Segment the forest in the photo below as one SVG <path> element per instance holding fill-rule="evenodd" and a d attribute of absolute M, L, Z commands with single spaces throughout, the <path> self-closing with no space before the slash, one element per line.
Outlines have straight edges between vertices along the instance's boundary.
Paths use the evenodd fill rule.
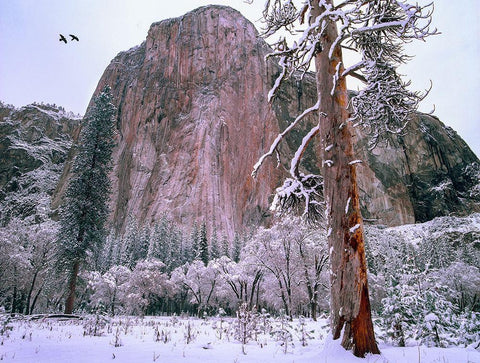
<path fill-rule="evenodd" d="M 165 216 L 152 226 L 139 227 L 135 219 L 130 217 L 124 237 L 116 237 L 112 232 L 100 248 L 88 256 L 87 268 L 81 270 L 78 288 L 78 313 L 116 316 L 120 315 L 235 316 L 239 308 L 274 316 L 318 318 L 328 316 L 329 300 L 329 272 L 325 230 L 313 229 L 297 218 L 282 218 L 270 228 L 263 228 L 238 234 L 231 240 L 213 230 L 207 231 L 205 222 L 199 222 L 186 232 Z M 402 347 L 415 340 L 433 346 L 468 345 L 479 341 L 480 307 L 480 251 L 478 246 L 480 213 L 466 217 L 442 217 L 423 224 L 394 227 L 370 226 L 366 228 L 366 237 L 371 301 L 375 324 L 382 328 L 382 338 Z M 19 220 L 12 220 L 6 227 L 0 228 L 0 304 L 4 312 L 19 314 L 54 313 L 62 310 L 67 284 L 65 274 L 59 273 L 55 259 L 55 240 L 58 227 L 56 221 L 29 226 Z"/>

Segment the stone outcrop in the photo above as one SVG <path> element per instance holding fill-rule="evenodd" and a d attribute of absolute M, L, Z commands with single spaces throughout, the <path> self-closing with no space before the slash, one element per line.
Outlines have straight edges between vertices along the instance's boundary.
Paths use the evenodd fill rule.
<path fill-rule="evenodd" d="M 410 122 L 403 135 L 390 135 L 387 143 L 380 144 L 371 151 L 368 147 L 368 135 L 362 135 L 361 130 L 357 130 L 357 143 L 358 157 L 365 162 L 359 168 L 359 185 L 362 201 L 362 215 L 376 224 L 397 225 L 427 221 L 436 217 L 453 214 L 466 215 L 480 210 L 480 195 L 479 191 L 480 175 L 479 160 L 468 146 L 454 130 L 446 126 L 434 116 L 419 114 Z"/>
<path fill-rule="evenodd" d="M 79 128 L 79 117 L 65 111 L 55 106 L 33 104 L 17 109 L 12 106 L 7 106 L 0 103 L 0 225 L 7 223 L 13 217 L 28 219 L 36 223 L 49 218 L 50 208 L 50 200 L 62 172 L 73 140 L 77 137 Z"/>
<path fill-rule="evenodd" d="M 230 235 L 240 228 L 261 223 L 267 214 L 272 194 L 286 174 L 283 167 L 275 168 L 275 160 L 268 161 L 255 180 L 250 177 L 253 165 L 268 148 L 275 137 L 302 110 L 316 103 L 315 79 L 309 74 L 301 81 L 290 80 L 284 84 L 272 106 L 267 104 L 266 97 L 279 71 L 273 61 L 266 64 L 264 59 L 271 49 L 258 35 L 256 28 L 238 12 L 224 6 L 209 6 L 197 9 L 179 18 L 166 20 L 153 24 L 144 43 L 118 55 L 108 66 L 99 82 L 96 93 L 108 84 L 112 89 L 117 108 L 118 144 L 114 153 L 112 221 L 117 231 L 123 231 L 128 214 L 136 217 L 140 223 L 152 223 L 165 213 L 188 228 L 195 221 L 205 221 Z M 406 135 L 391 138 L 388 146 L 381 146 L 371 151 L 366 148 L 365 136 L 358 130 L 358 155 L 365 162 L 359 168 L 363 212 L 366 218 L 377 223 L 392 225 L 422 221 L 450 213 L 468 213 L 478 209 L 478 197 L 470 192 L 478 182 L 478 159 L 458 136 L 434 117 L 419 115 Z M 283 165 L 301 140 L 303 131 L 297 131 L 281 148 Z M 319 167 L 313 148 L 302 165 L 309 170 Z M 464 176 L 469 167 L 472 177 Z"/>

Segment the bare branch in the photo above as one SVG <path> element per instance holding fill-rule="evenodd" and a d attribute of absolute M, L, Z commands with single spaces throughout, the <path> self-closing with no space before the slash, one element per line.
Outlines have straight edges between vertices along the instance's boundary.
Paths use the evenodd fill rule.
<path fill-rule="evenodd" d="M 319 133 L 320 129 L 320 125 L 316 125 L 318 126 L 313 127 L 307 135 L 305 135 L 303 139 L 301 144 L 297 150 L 291 162 L 291 164 L 290 173 L 292 177 L 297 178 L 299 177 L 299 172 L 298 168 L 303 155 L 307 148 L 311 140 Z"/>
<path fill-rule="evenodd" d="M 317 101 L 315 105 L 311 107 L 306 110 L 295 119 L 281 134 L 279 134 L 271 145 L 270 150 L 265 154 L 261 156 L 261 157 L 254 166 L 251 176 L 255 178 L 257 174 L 258 170 L 261 166 L 266 158 L 272 155 L 277 149 L 279 144 L 282 140 L 301 120 L 308 115 L 313 112 L 318 111 L 321 102 Z"/>

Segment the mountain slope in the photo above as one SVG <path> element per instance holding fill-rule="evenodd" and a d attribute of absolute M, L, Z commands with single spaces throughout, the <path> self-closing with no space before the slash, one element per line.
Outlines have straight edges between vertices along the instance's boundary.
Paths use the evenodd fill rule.
<path fill-rule="evenodd" d="M 51 197 L 64 167 L 65 161 L 79 130 L 79 117 L 54 106 L 33 104 L 17 109 L 0 103 L 0 225 L 7 223 L 13 217 L 30 220 L 36 223 L 49 219 Z"/>

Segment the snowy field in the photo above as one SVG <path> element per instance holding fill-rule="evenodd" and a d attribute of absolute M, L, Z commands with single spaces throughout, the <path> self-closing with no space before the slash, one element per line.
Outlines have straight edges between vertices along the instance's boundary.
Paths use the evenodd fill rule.
<path fill-rule="evenodd" d="M 269 319 L 255 321 L 255 329 L 244 333 L 245 345 L 240 341 L 238 320 L 230 318 L 210 318 L 206 320 L 191 318 L 163 317 L 120 317 L 112 319 L 89 316 L 82 319 L 67 319 L 38 317 L 32 320 L 22 319 L 3 320 L 0 329 L 0 361 L 41 363 L 114 362 L 122 363 L 151 362 L 173 363 L 182 362 L 222 363 L 259 362 L 265 363 L 336 362 L 395 362 L 480 363 L 480 352 L 470 348 L 450 348 L 446 349 L 415 346 L 401 348 L 381 343 L 379 346 L 383 355 L 369 356 L 365 359 L 356 358 L 341 348 L 328 337 L 326 320 L 313 321 L 296 319 L 292 322 Z"/>

